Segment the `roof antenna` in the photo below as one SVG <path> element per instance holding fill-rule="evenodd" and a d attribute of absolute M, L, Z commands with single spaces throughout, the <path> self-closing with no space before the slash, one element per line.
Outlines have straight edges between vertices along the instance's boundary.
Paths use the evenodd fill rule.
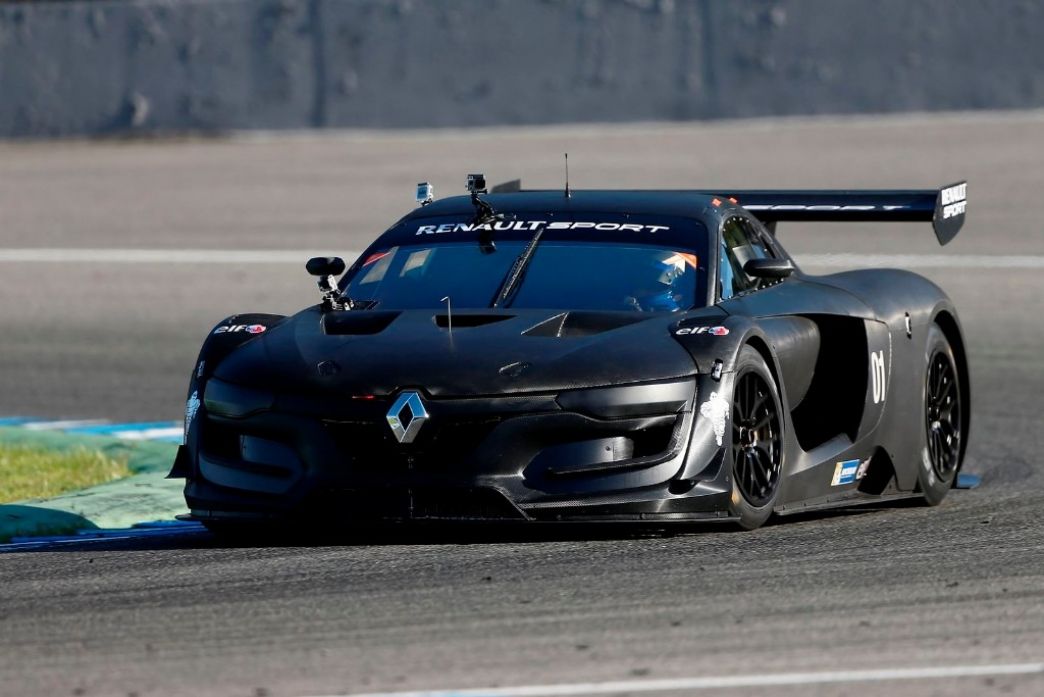
<path fill-rule="evenodd" d="M 565 198 L 571 198 L 571 192 L 569 184 L 568 156 L 568 153 L 564 153 L 565 163 Z"/>

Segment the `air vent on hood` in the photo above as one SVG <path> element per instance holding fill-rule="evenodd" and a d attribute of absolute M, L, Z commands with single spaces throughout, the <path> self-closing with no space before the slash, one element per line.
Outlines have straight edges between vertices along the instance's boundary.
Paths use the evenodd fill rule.
<path fill-rule="evenodd" d="M 370 335 L 379 333 L 386 328 L 399 316 L 400 312 L 394 311 L 345 311 L 341 312 L 330 312 L 325 315 L 323 321 L 324 330 L 327 335 Z"/>
<path fill-rule="evenodd" d="M 529 336 L 554 337 L 581 337 L 599 334 L 642 321 L 647 318 L 632 312 L 603 312 L 573 311 L 558 314 L 524 331 L 523 334 Z"/>
<path fill-rule="evenodd" d="M 474 314 L 454 313 L 452 316 L 452 325 L 453 329 L 482 326 L 514 318 L 514 315 L 498 314 Z M 444 329 L 449 328 L 450 324 L 450 317 L 446 314 L 437 314 L 434 318 L 437 326 Z"/>

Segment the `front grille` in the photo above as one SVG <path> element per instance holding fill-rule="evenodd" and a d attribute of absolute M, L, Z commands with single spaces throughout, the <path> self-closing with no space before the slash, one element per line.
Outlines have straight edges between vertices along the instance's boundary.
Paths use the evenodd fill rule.
<path fill-rule="evenodd" d="M 375 470 L 383 472 L 421 470 L 434 472 L 445 471 L 466 460 L 501 422 L 501 417 L 489 417 L 478 419 L 457 419 L 438 417 L 426 422 L 412 443 L 397 443 L 387 422 L 357 421 L 329 421 L 324 424 L 334 442 L 341 460 L 359 471 Z"/>
<path fill-rule="evenodd" d="M 443 490 L 416 489 L 412 491 L 412 517 L 422 519 L 471 519 L 494 520 L 520 520 L 526 517 L 504 495 L 492 489 L 484 488 Z"/>
<path fill-rule="evenodd" d="M 321 514 L 325 511 L 336 511 L 337 515 L 356 520 L 523 520 L 527 517 L 501 493 L 492 489 L 479 487 L 455 489 L 410 488 L 346 489 L 332 489 L 313 496 L 309 501 L 308 510 L 315 514 Z"/>
<path fill-rule="evenodd" d="M 200 448 L 205 455 L 225 460 L 235 460 L 240 458 L 240 432 L 235 428 L 208 418 L 200 421 Z"/>

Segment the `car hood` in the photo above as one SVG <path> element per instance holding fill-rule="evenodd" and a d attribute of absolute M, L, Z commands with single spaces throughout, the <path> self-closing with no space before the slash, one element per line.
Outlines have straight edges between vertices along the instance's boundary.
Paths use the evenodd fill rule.
<path fill-rule="evenodd" d="M 688 352 L 673 339 L 669 330 L 683 315 L 535 310 L 441 313 L 429 310 L 326 312 L 311 307 L 244 344 L 217 366 L 214 375 L 224 381 L 285 393 L 334 393 L 353 396 L 390 395 L 403 388 L 418 388 L 435 398 L 538 392 L 666 379 L 695 374 L 697 368 Z M 710 308 L 683 316 L 721 317 L 721 311 Z"/>

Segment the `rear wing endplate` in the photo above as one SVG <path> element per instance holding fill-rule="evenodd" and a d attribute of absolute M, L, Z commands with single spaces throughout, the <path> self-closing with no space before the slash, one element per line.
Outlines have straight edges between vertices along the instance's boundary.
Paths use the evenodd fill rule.
<path fill-rule="evenodd" d="M 959 182 L 936 190 L 751 190 L 704 192 L 727 197 L 745 208 L 771 228 L 780 221 L 836 222 L 931 222 L 939 243 L 944 246 L 955 237 L 964 223 L 967 200 L 967 182 Z"/>

